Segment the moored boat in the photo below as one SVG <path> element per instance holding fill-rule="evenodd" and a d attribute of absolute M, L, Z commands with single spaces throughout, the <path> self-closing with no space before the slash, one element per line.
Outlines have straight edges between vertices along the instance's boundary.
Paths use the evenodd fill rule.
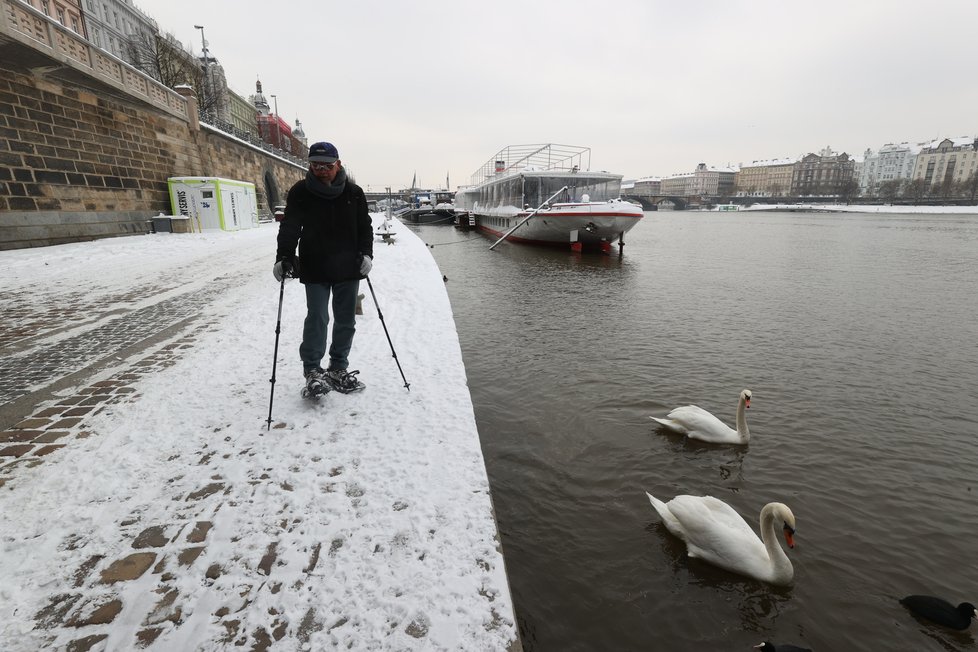
<path fill-rule="evenodd" d="M 418 193 L 414 199 L 415 207 L 404 214 L 404 218 L 415 223 L 428 224 L 455 224 L 455 211 L 453 203 L 453 193 L 447 190 L 433 190 L 426 193 Z"/>
<path fill-rule="evenodd" d="M 478 229 L 492 236 L 533 244 L 567 246 L 577 251 L 588 248 L 609 252 L 614 241 L 624 245 L 624 234 L 636 225 L 644 215 L 641 207 L 620 198 L 622 175 L 589 170 L 590 148 L 551 144 L 509 146 L 501 150 L 473 175 L 471 186 L 460 188 L 455 194 L 455 212 L 472 216 Z"/>

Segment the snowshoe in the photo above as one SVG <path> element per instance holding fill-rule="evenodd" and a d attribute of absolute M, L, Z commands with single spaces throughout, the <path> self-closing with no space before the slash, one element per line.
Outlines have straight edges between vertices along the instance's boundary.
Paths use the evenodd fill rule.
<path fill-rule="evenodd" d="M 328 387 L 319 387 L 310 389 L 309 387 L 303 387 L 301 391 L 301 398 L 318 401 L 322 397 L 329 393 Z"/>
<path fill-rule="evenodd" d="M 325 372 L 323 378 L 329 384 L 332 390 L 346 394 L 363 390 L 365 388 L 365 384 L 358 380 L 356 377 L 359 372 L 357 369 L 352 371 L 337 369 L 330 369 Z"/>
<path fill-rule="evenodd" d="M 327 380 L 324 372 L 320 369 L 309 370 L 305 375 L 306 383 L 301 392 L 302 398 L 316 400 L 327 394 L 331 388 L 331 384 Z"/>

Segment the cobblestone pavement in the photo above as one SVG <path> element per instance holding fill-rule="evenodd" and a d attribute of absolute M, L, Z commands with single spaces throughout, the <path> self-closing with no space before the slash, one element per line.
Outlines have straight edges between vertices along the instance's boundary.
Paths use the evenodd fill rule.
<path fill-rule="evenodd" d="M 131 552 L 113 559 L 100 554 L 92 555 L 74 573 L 74 589 L 53 594 L 47 605 L 33 616 L 38 630 L 47 632 L 46 649 L 82 652 L 108 649 L 137 649 L 150 646 L 168 624 L 181 623 L 182 615 L 178 602 L 180 576 L 187 573 L 205 550 L 214 515 L 226 505 L 231 488 L 221 477 L 213 477 L 209 483 L 173 497 L 183 503 L 166 523 L 144 524 L 137 512 L 120 525 L 119 537 L 130 542 Z M 193 334 L 180 336 L 135 361 L 131 367 L 78 389 L 72 395 L 45 402 L 31 416 L 0 434 L 0 489 L 15 474 L 43 464 L 47 455 L 77 440 L 99 435 L 86 426 L 86 418 L 119 403 L 140 398 L 133 386 L 143 375 L 155 373 L 173 364 L 183 351 L 194 346 Z M 224 604 L 215 607 L 213 617 L 221 621 L 227 632 L 226 643 L 248 650 L 265 650 L 284 635 L 285 623 L 277 620 L 273 627 L 242 631 L 242 618 L 234 616 L 248 607 L 262 588 L 277 594 L 282 586 L 264 581 L 278 557 L 274 540 L 257 563 L 258 580 L 239 586 L 240 602 L 232 607 Z M 135 610 L 143 612 L 133 639 L 107 646 L 112 626 L 126 608 L 131 619 Z M 219 563 L 200 568 L 201 582 L 219 582 L 224 571 Z M 85 533 L 77 533 L 61 544 L 69 551 L 84 544 Z M 312 549 L 306 562 L 307 573 L 315 570 L 322 550 Z M 207 465 L 213 453 L 196 451 L 197 464 Z M 277 483 L 267 475 L 253 480 L 248 486 Z M 154 588 L 147 593 L 145 584 L 136 581 L 148 575 L 154 578 Z M 312 620 L 300 629 L 300 639 L 313 629 Z M 185 311 L 175 310 L 171 317 L 178 318 Z M 289 529 L 298 523 L 282 523 Z"/>
<path fill-rule="evenodd" d="M 125 305 L 155 294 L 167 294 L 174 288 L 161 285 L 115 296 L 92 297 L 76 294 L 42 314 L 16 307 L 22 297 L 13 292 L 5 296 L 0 343 L 0 406 L 49 386 L 73 372 L 82 375 L 96 363 L 133 348 L 139 351 L 93 372 L 93 377 L 38 403 L 18 422 L 0 432 L 0 488 L 51 459 L 51 454 L 76 441 L 99 435 L 86 422 L 102 411 L 141 398 L 135 386 L 142 377 L 173 365 L 184 352 L 194 346 L 194 332 L 212 327 L 219 319 L 200 317 L 203 308 L 214 301 L 235 281 L 229 276 L 138 308 L 128 310 Z M 149 647 L 164 629 L 163 625 L 181 622 L 178 580 L 204 553 L 213 518 L 231 489 L 218 477 L 173 499 L 186 502 L 167 523 L 144 524 L 137 512 L 121 524 L 119 535 L 132 551 L 117 558 L 95 553 L 73 573 L 73 590 L 57 592 L 33 618 L 38 631 L 44 632 L 45 648 L 73 652 Z M 226 643 L 250 650 L 265 650 L 284 635 L 285 623 L 246 632 L 234 614 L 243 610 L 266 584 L 264 580 L 240 588 L 240 602 L 233 609 L 221 604 L 212 616 L 220 620 L 227 632 Z M 135 608 L 144 610 L 132 640 L 110 642 L 112 627 L 125 611 L 131 620 Z M 258 563 L 258 574 L 267 576 L 277 556 L 274 541 Z M 223 570 L 218 563 L 201 569 L 201 581 L 218 582 Z M 78 532 L 60 544 L 66 551 L 81 547 L 87 535 Z M 317 566 L 320 550 L 313 550 L 306 564 L 310 572 Z M 156 579 L 150 592 L 139 579 L 149 575 Z M 212 453 L 199 451 L 198 464 L 206 464 Z M 158 342 L 160 332 L 174 331 Z"/>
<path fill-rule="evenodd" d="M 85 428 L 85 418 L 101 411 L 106 406 L 139 398 L 132 385 L 142 376 L 172 365 L 181 351 L 193 346 L 193 335 L 185 335 L 158 348 L 153 353 L 139 358 L 133 363 L 107 378 L 76 388 L 68 395 L 40 402 L 31 414 L 11 427 L 0 432 L 0 489 L 20 467 L 30 468 L 41 464 L 47 455 L 75 439 L 85 439 L 93 433 Z M 20 372 L 17 376 L 26 377 L 32 374 Z M 54 380 L 50 374 L 47 379 Z"/>
<path fill-rule="evenodd" d="M 228 287 L 228 278 L 210 284 L 201 290 L 189 294 L 179 295 L 121 315 L 110 316 L 105 323 L 87 327 L 80 333 L 20 354 L 6 355 L 0 363 L 0 404 L 8 402 L 69 374 L 79 371 L 98 361 L 137 344 L 199 313 L 200 309 Z M 85 314 L 84 308 L 79 307 L 74 314 Z"/>
<path fill-rule="evenodd" d="M 100 315 L 104 317 L 120 306 L 124 306 L 149 296 L 157 296 L 173 288 L 171 286 L 156 284 L 148 287 L 142 287 L 121 294 L 92 296 L 82 292 L 68 292 L 62 295 L 62 300 L 40 308 L 31 299 L 34 290 L 22 290 L 5 291 L 0 306 L 0 351 L 17 351 L 31 341 L 70 326 L 91 321 L 90 315 Z"/>
<path fill-rule="evenodd" d="M 14 425 L 0 433 L 0 485 L 11 466 L 38 463 L 40 458 L 55 449 L 53 442 L 63 439 L 88 416 L 107 403 L 119 401 L 134 390 L 128 385 L 142 374 L 164 364 L 193 338 L 184 338 L 181 345 L 170 344 L 140 360 L 137 352 L 164 333 L 176 338 L 200 317 L 202 309 L 222 294 L 233 282 L 232 276 L 224 276 L 198 286 L 186 287 L 182 293 L 175 281 L 132 290 L 122 294 L 86 294 L 67 291 L 42 310 L 27 300 L 25 289 L 4 294 L 0 307 L 0 408 L 19 398 L 37 393 L 73 374 L 78 374 L 77 384 L 83 386 L 75 394 L 41 402 Z M 94 366 L 100 361 L 103 367 L 122 367 L 124 371 L 85 387 L 86 369 L 96 373 Z"/>

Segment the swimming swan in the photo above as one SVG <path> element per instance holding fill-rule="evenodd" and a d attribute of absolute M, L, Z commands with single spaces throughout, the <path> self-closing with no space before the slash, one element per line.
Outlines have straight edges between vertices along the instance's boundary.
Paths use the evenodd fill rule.
<path fill-rule="evenodd" d="M 736 431 L 730 428 L 711 413 L 695 405 L 689 405 L 675 408 L 664 418 L 649 417 L 669 429 L 681 434 L 685 434 L 690 438 L 712 443 L 745 444 L 749 443 L 750 435 L 746 419 L 745 409 L 750 407 L 752 392 L 748 389 L 744 389 L 740 394 L 736 417 Z"/>
<path fill-rule="evenodd" d="M 726 503 L 711 496 L 680 495 L 665 503 L 647 493 L 648 498 L 668 530 L 686 543 L 688 557 L 698 558 L 733 572 L 776 585 L 789 585 L 793 578 L 793 566 L 778 542 L 776 529 L 780 524 L 788 546 L 794 548 L 795 517 L 787 506 L 778 502 L 767 503 L 760 512 L 760 539 L 737 512 Z"/>

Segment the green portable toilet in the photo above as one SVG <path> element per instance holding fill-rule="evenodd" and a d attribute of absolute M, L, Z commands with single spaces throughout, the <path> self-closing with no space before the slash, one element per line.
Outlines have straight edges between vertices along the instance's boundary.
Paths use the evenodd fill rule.
<path fill-rule="evenodd" d="M 258 221 L 256 193 L 254 184 L 249 182 L 213 177 L 172 177 L 167 180 L 173 215 L 189 216 L 199 229 L 232 231 L 257 227 Z"/>

